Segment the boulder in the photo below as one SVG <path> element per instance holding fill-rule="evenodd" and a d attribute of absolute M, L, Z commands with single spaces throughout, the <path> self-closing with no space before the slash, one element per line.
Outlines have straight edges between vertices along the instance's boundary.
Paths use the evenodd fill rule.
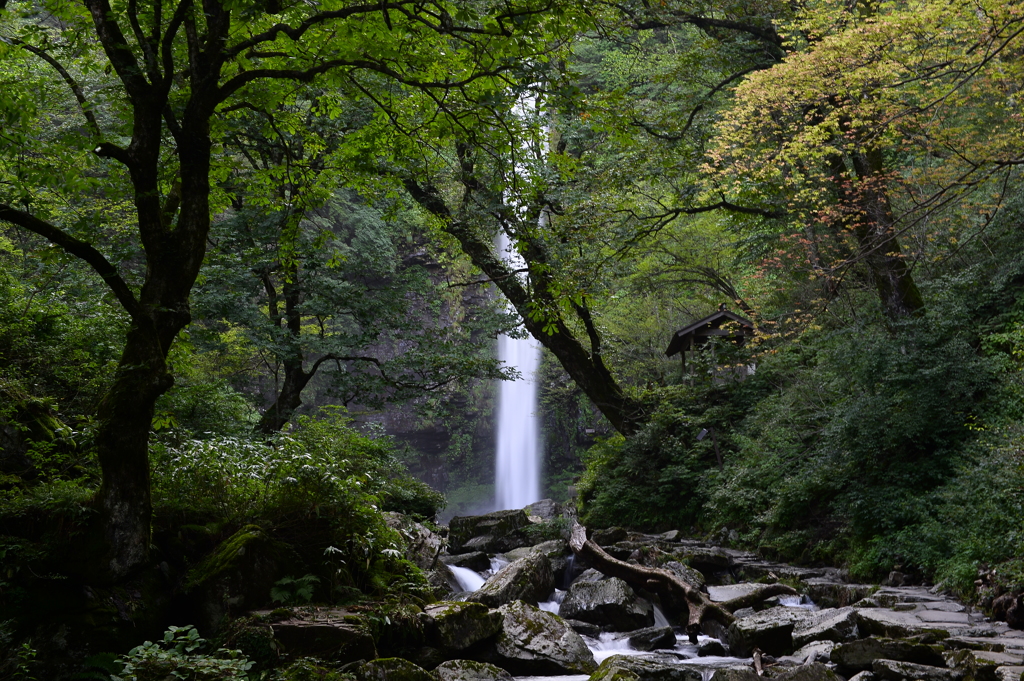
<path fill-rule="evenodd" d="M 356 669 L 355 676 L 360 681 L 436 681 L 432 674 L 409 661 L 401 658 L 380 658 L 361 665 Z"/>
<path fill-rule="evenodd" d="M 597 625 L 587 622 L 583 622 L 579 620 L 567 619 L 563 620 L 575 631 L 582 636 L 588 636 L 592 638 L 598 638 L 601 632 L 601 628 Z"/>
<path fill-rule="evenodd" d="M 443 555 L 439 557 L 440 561 L 449 566 L 464 567 L 478 572 L 482 572 L 490 569 L 490 559 L 486 553 L 481 551 L 465 553 L 454 555 Z"/>
<path fill-rule="evenodd" d="M 286 655 L 291 658 L 312 657 L 335 662 L 350 662 L 374 659 L 377 655 L 373 638 L 367 629 L 357 624 L 345 622 L 341 616 L 334 618 L 323 612 L 320 619 L 311 621 L 297 618 L 276 622 L 271 625 L 274 637 L 282 646 Z"/>
<path fill-rule="evenodd" d="M 300 561 L 290 546 L 272 537 L 257 525 L 246 525 L 219 545 L 185 576 L 185 589 L 198 615 L 197 626 L 206 631 L 216 630 L 228 613 L 249 610 L 270 605 L 270 593 L 276 582 L 287 575 L 287 571 Z"/>
<path fill-rule="evenodd" d="M 458 582 L 449 566 L 439 561 L 433 569 L 424 572 L 435 598 L 443 600 L 448 598 L 459 590 Z"/>
<path fill-rule="evenodd" d="M 630 655 L 613 655 L 604 660 L 595 673 L 591 675 L 589 681 L 699 681 L 703 678 L 700 670 L 687 665 L 672 664 L 645 657 Z M 751 681 L 760 681 L 755 673 Z"/>
<path fill-rule="evenodd" d="M 480 651 L 476 659 L 494 664 L 516 675 L 548 675 L 589 674 L 597 668 L 593 655 L 581 637 L 560 618 L 521 601 L 515 601 L 501 607 L 499 611 L 503 617 L 502 630 L 493 645 Z"/>
<path fill-rule="evenodd" d="M 506 671 L 492 664 L 468 660 L 451 660 L 438 665 L 433 671 L 439 681 L 513 681 L 513 677 Z"/>
<path fill-rule="evenodd" d="M 796 623 L 792 634 L 794 646 L 800 647 L 815 641 L 832 641 L 836 643 L 841 643 L 854 640 L 858 637 L 857 617 L 856 612 L 851 606 L 838 609 L 830 609 L 812 612 L 810 616 Z"/>
<path fill-rule="evenodd" d="M 453 517 L 449 523 L 449 551 L 453 553 L 461 553 L 479 551 L 490 553 L 500 553 L 531 544 L 522 530 L 530 524 L 526 514 L 521 509 L 500 511 L 478 516 Z"/>
<path fill-rule="evenodd" d="M 791 670 L 774 677 L 774 681 L 841 681 L 839 676 L 833 671 L 821 663 L 814 662 L 801 665 Z"/>
<path fill-rule="evenodd" d="M 402 514 L 393 512 L 384 512 L 385 523 L 401 535 L 405 543 L 405 557 L 422 570 L 429 570 L 433 569 L 443 546 L 443 541 L 441 537 L 420 523 Z"/>
<path fill-rule="evenodd" d="M 946 638 L 950 635 L 947 630 L 925 623 L 913 613 L 892 611 L 884 608 L 857 608 L 858 627 L 862 635 L 867 635 L 891 638 L 905 638 L 924 633 L 931 633 L 940 638 Z"/>
<path fill-rule="evenodd" d="M 930 666 L 945 667 L 945 661 L 940 651 L 931 646 L 900 640 L 874 638 L 872 637 L 853 641 L 839 645 L 831 652 L 831 661 L 844 670 L 870 670 L 875 659 L 884 659 L 907 662 Z"/>
<path fill-rule="evenodd" d="M 824 578 L 813 578 L 805 581 L 804 586 L 807 595 L 818 605 L 823 608 L 838 608 L 852 605 L 865 598 L 869 597 L 878 587 L 874 585 L 860 584 L 837 583 Z"/>
<path fill-rule="evenodd" d="M 649 602 L 636 596 L 631 587 L 622 580 L 615 577 L 596 582 L 578 581 L 573 584 L 560 605 L 559 616 L 575 619 L 599 625 L 613 631 L 630 631 L 654 625 L 653 607 Z"/>
<path fill-rule="evenodd" d="M 715 669 L 711 677 L 711 681 L 763 681 L 764 677 L 758 676 L 754 670 L 748 668 L 729 667 Z"/>
<path fill-rule="evenodd" d="M 964 677 L 978 681 L 998 681 L 997 668 L 1023 664 L 1021 656 L 999 652 L 985 651 L 975 651 L 962 649 L 948 652 L 943 655 L 947 666 L 961 671 Z"/>
<path fill-rule="evenodd" d="M 861 671 L 851 677 L 848 681 L 877 681 L 877 678 L 872 671 Z"/>
<path fill-rule="evenodd" d="M 528 516 L 538 517 L 544 520 L 551 520 L 560 516 L 562 511 L 561 505 L 551 499 L 543 499 L 528 505 L 523 509 Z"/>
<path fill-rule="evenodd" d="M 696 569 L 706 576 L 712 575 L 727 571 L 732 567 L 733 561 L 729 553 L 719 547 L 707 547 L 694 546 L 684 548 L 672 554 L 677 561 Z"/>
<path fill-rule="evenodd" d="M 528 555 L 507 565 L 496 574 L 490 577 L 469 599 L 491 607 L 497 607 L 516 600 L 525 601 L 533 605 L 547 598 L 555 588 L 555 581 L 550 561 L 545 554 L 538 553 L 529 553 Z"/>
<path fill-rule="evenodd" d="M 510 561 L 516 560 L 532 553 L 540 553 L 551 559 L 561 558 L 565 556 L 568 550 L 568 545 L 564 540 L 558 539 L 553 539 L 533 546 L 518 548 L 505 553 L 505 557 Z"/>
<path fill-rule="evenodd" d="M 809 662 L 818 662 L 824 664 L 831 662 L 830 655 L 836 644 L 831 641 L 816 641 L 805 645 L 790 655 L 779 658 L 779 663 L 788 663 L 796 665 L 800 665 Z"/>
<path fill-rule="evenodd" d="M 650 651 L 658 649 L 670 649 L 675 647 L 677 641 L 672 627 L 668 626 L 654 626 L 633 631 L 629 633 L 628 638 L 629 644 L 637 650 L 646 651 Z"/>
<path fill-rule="evenodd" d="M 723 657 L 729 653 L 722 642 L 713 638 L 711 638 L 699 643 L 698 648 L 698 657 Z"/>
<path fill-rule="evenodd" d="M 772 656 L 786 655 L 794 649 L 792 636 L 796 623 L 810 617 L 811 613 L 805 609 L 791 608 L 773 608 L 736 620 L 728 627 L 728 639 L 730 648 L 733 654 L 739 657 L 748 657 L 755 647 Z"/>
<path fill-rule="evenodd" d="M 605 575 L 596 569 L 594 568 L 588 568 L 579 575 L 573 582 L 597 582 L 606 579 Z"/>
<path fill-rule="evenodd" d="M 1024 681 L 1024 666 L 1003 666 L 996 669 L 997 681 Z"/>
<path fill-rule="evenodd" d="M 703 574 L 699 571 L 683 564 L 677 561 L 669 561 L 662 567 L 670 571 L 687 584 L 698 591 L 707 591 L 706 582 Z"/>
<path fill-rule="evenodd" d="M 459 651 L 498 634 L 501 629 L 502 617 L 498 612 L 489 610 L 487 606 L 476 602 L 443 602 L 426 606 L 423 615 L 427 640 L 433 645 L 447 651 Z"/>
<path fill-rule="evenodd" d="M 623 528 L 619 527 L 612 527 L 607 529 L 595 530 L 592 534 L 590 539 L 599 546 L 606 547 L 610 546 L 626 539 L 629 533 Z"/>
<path fill-rule="evenodd" d="M 962 671 L 938 667 L 917 664 L 909 662 L 883 659 L 875 659 L 872 665 L 872 670 L 875 676 L 886 681 L 902 681 L 906 679 L 911 679 L 917 681 L 959 681 L 963 676 Z"/>

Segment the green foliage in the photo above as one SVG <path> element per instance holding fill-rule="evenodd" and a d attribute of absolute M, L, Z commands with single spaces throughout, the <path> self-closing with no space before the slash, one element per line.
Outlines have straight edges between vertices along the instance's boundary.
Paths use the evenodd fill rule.
<path fill-rule="evenodd" d="M 111 677 L 112 681 L 163 681 L 168 678 L 198 681 L 205 679 L 244 679 L 253 665 L 237 650 L 220 649 L 206 653 L 202 652 L 209 648 L 205 639 L 200 638 L 197 630 L 191 626 L 180 627 L 172 626 L 165 633 L 163 640 L 159 642 L 146 641 L 119 659 L 124 668 L 120 673 Z"/>
<path fill-rule="evenodd" d="M 308 574 L 298 578 L 287 576 L 277 581 L 270 594 L 271 600 L 282 605 L 306 605 L 312 600 L 315 586 L 320 581 L 316 576 Z"/>
<path fill-rule="evenodd" d="M 570 520 L 562 516 L 537 523 L 532 523 L 523 530 L 530 540 L 535 544 L 550 540 L 561 539 L 568 539 L 571 528 Z"/>
<path fill-rule="evenodd" d="M 190 585 L 200 585 L 234 570 L 233 564 L 246 542 L 254 541 L 281 561 L 303 566 L 310 572 L 303 577 L 284 577 L 266 598 L 281 602 L 359 600 L 368 595 L 382 595 L 394 590 L 417 593 L 427 586 L 418 570 L 402 558 L 400 536 L 386 525 L 380 511 L 389 507 L 403 512 L 421 510 L 433 517 L 443 497 L 411 479 L 394 457 L 394 445 L 388 437 L 370 437 L 355 431 L 342 410 L 325 410 L 319 419 L 302 416 L 296 429 L 266 442 L 223 437 L 154 446 L 154 507 L 160 525 L 184 523 L 205 524 L 229 530 L 239 528 L 190 573 Z"/>
<path fill-rule="evenodd" d="M 324 662 L 315 658 L 302 658 L 283 668 L 275 671 L 271 679 L 275 681 L 353 681 L 356 677 L 350 674 L 339 672 L 326 666 Z"/>
<path fill-rule="evenodd" d="M 436 511 L 441 499 L 437 493 L 411 480 L 393 455 L 393 445 L 387 437 L 368 437 L 352 428 L 342 410 L 328 410 L 321 413 L 322 418 L 303 417 L 295 431 L 279 435 L 268 442 L 233 437 L 186 441 L 179 445 L 154 444 L 154 498 L 156 506 L 167 512 L 206 513 L 238 521 L 252 520 L 272 514 L 316 514 L 320 508 L 335 508 L 338 513 L 389 504 L 396 510 Z"/>

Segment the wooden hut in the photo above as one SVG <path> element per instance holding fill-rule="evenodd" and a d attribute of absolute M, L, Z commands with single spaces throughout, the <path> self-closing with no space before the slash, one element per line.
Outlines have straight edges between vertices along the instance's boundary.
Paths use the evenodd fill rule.
<path fill-rule="evenodd" d="M 730 311 L 722 304 L 717 311 L 682 328 L 675 332 L 665 354 L 669 357 L 680 353 L 684 375 L 686 370 L 686 352 L 698 352 L 704 348 L 712 338 L 720 338 L 742 346 L 754 333 L 754 325 L 752 321 Z M 749 372 L 744 371 L 744 376 Z"/>

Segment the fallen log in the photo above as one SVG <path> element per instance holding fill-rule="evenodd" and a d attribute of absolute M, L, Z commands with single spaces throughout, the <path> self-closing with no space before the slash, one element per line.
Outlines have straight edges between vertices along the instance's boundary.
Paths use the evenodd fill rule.
<path fill-rule="evenodd" d="M 622 579 L 634 588 L 645 589 L 662 597 L 663 604 L 670 608 L 686 607 L 688 611 L 686 631 L 691 643 L 697 643 L 697 637 L 705 620 L 714 620 L 727 628 L 736 618 L 732 613 L 738 609 L 751 606 L 775 595 L 797 595 L 796 590 L 783 584 L 764 585 L 750 593 L 721 603 L 714 603 L 707 595 L 691 586 L 668 570 L 637 565 L 619 560 L 609 555 L 598 545 L 586 537 L 586 528 L 578 523 L 573 524 L 569 543 L 575 555 L 584 557 L 602 573 Z"/>

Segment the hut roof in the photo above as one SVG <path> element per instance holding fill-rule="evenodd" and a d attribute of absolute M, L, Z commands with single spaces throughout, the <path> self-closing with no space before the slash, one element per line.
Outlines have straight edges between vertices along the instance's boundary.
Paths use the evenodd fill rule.
<path fill-rule="evenodd" d="M 700 346 L 706 344 L 711 337 L 722 337 L 730 339 L 740 339 L 754 335 L 754 326 L 753 322 L 722 307 L 712 314 L 693 323 L 675 332 L 669 345 L 665 352 L 666 356 L 671 356 L 687 348 Z M 728 322 L 734 322 L 739 325 L 737 329 L 721 329 Z"/>

